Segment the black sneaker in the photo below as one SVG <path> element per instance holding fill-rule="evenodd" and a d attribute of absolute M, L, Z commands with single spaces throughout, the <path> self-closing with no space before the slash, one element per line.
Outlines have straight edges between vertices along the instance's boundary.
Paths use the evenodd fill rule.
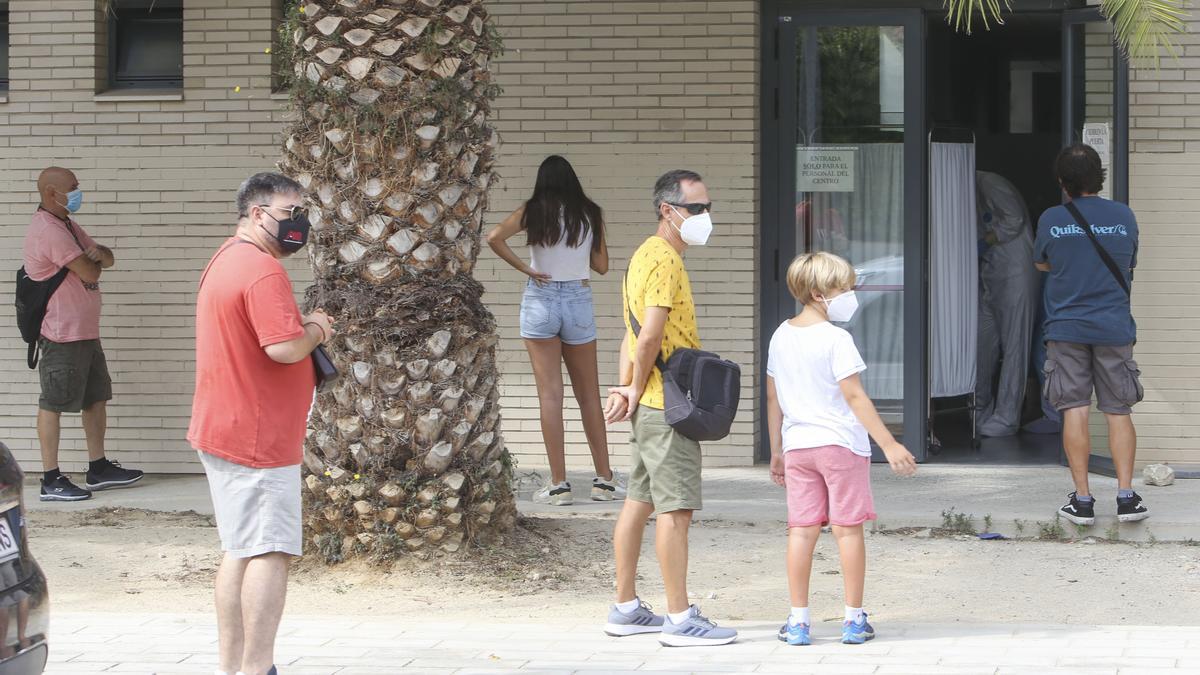
<path fill-rule="evenodd" d="M 1094 499 L 1089 501 L 1080 501 L 1077 497 L 1076 492 L 1069 493 L 1069 502 L 1059 510 L 1059 515 L 1077 525 L 1089 526 L 1094 524 L 1095 520 L 1094 509 Z"/>
<path fill-rule="evenodd" d="M 1117 497 L 1117 506 L 1118 520 L 1121 522 L 1131 522 L 1143 520 L 1149 517 L 1148 509 L 1142 503 L 1142 498 L 1135 492 L 1132 497 L 1126 498 Z"/>
<path fill-rule="evenodd" d="M 127 486 L 132 484 L 142 479 L 144 471 L 125 469 L 117 462 L 105 459 L 103 466 L 99 471 L 89 470 L 86 475 L 86 486 L 92 490 L 102 490 Z"/>
<path fill-rule="evenodd" d="M 91 492 L 75 485 L 64 475 L 60 475 L 49 483 L 42 479 L 40 493 L 40 501 L 80 501 L 89 499 L 93 496 Z"/>

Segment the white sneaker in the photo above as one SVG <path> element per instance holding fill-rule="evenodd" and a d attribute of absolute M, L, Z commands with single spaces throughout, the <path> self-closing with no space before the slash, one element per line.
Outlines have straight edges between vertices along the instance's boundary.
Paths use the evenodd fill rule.
<path fill-rule="evenodd" d="M 627 488 L 624 481 L 615 470 L 612 473 L 612 480 L 606 480 L 598 476 L 593 479 L 591 491 L 591 498 L 595 501 L 603 501 L 624 500 L 627 495 Z"/>
<path fill-rule="evenodd" d="M 534 494 L 532 500 L 536 503 L 558 506 L 564 506 L 573 504 L 573 499 L 570 484 L 566 480 L 558 484 L 549 484 Z"/>

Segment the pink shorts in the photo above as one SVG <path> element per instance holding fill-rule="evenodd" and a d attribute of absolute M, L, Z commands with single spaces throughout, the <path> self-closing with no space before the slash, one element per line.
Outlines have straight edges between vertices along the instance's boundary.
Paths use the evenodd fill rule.
<path fill-rule="evenodd" d="M 876 518 L 870 484 L 870 459 L 856 454 L 846 448 L 838 446 L 821 447 L 792 450 L 784 453 L 786 489 L 789 527 L 805 527 L 830 524 L 851 527 Z"/>

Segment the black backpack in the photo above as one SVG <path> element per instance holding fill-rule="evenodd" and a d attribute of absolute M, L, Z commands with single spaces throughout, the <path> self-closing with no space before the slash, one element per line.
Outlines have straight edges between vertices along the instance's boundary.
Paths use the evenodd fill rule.
<path fill-rule="evenodd" d="M 22 338 L 27 344 L 27 364 L 30 369 L 36 369 L 39 358 L 39 342 L 43 322 L 51 298 L 65 279 L 69 271 L 67 267 L 63 267 L 54 276 L 42 281 L 36 281 L 30 278 L 23 266 L 17 271 L 15 301 L 17 322 Z M 69 223 L 64 224 L 82 251 L 83 247 Z"/>
<path fill-rule="evenodd" d="M 696 441 L 714 441 L 728 437 L 740 400 L 740 368 L 736 363 L 723 359 L 715 353 L 689 348 L 681 348 L 674 351 L 665 363 L 661 357 L 661 349 L 656 357 L 656 366 L 662 375 L 664 391 L 664 410 L 667 423 L 682 435 Z M 641 326 L 630 309 L 629 318 L 635 338 L 640 334 Z"/>
<path fill-rule="evenodd" d="M 36 369 L 39 358 L 39 342 L 43 321 L 51 298 L 67 276 L 69 270 L 65 267 L 48 279 L 41 281 L 31 279 L 23 266 L 17 272 L 15 302 L 17 321 L 22 338 L 27 344 L 27 364 L 30 369 Z"/>

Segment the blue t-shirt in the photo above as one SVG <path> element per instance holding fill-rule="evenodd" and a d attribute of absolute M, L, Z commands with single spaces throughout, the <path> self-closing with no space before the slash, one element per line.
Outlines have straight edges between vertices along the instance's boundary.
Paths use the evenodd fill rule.
<path fill-rule="evenodd" d="M 1105 265 L 1086 234 L 1064 206 L 1056 206 L 1045 211 L 1039 220 L 1034 256 L 1036 261 L 1048 263 L 1051 269 L 1046 281 L 1044 297 L 1046 314 L 1045 340 L 1105 346 L 1120 346 L 1135 343 L 1136 326 L 1131 313 L 1129 298 Z M 1090 225 L 1098 240 L 1132 285 L 1132 270 L 1136 265 L 1138 245 L 1138 228 L 1134 214 L 1127 205 L 1094 196 L 1075 199 L 1074 203 Z"/>

